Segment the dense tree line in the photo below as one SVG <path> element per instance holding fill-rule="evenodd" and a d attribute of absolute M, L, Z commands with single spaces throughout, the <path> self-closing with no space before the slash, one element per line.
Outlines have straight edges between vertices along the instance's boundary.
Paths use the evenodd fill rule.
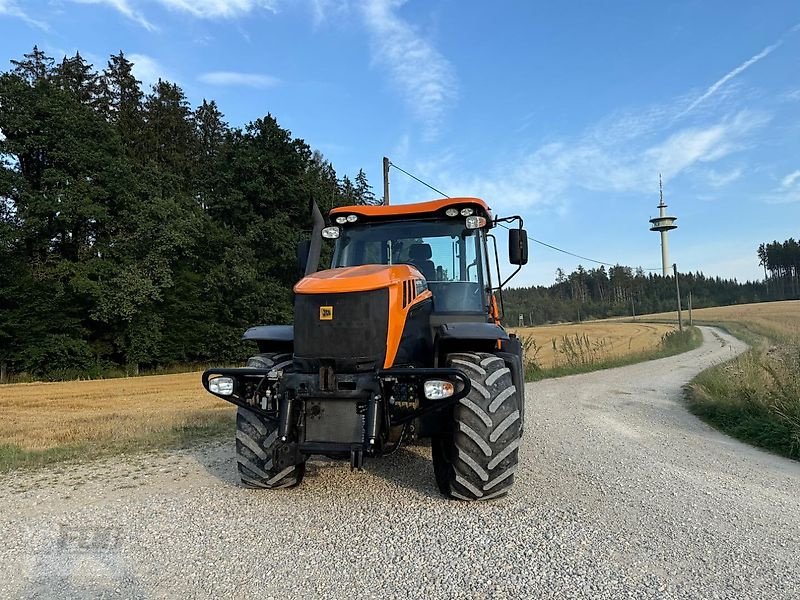
<path fill-rule="evenodd" d="M 519 314 L 523 315 L 525 325 L 564 322 L 629 315 L 671 311 L 677 308 L 677 296 L 674 276 L 666 277 L 623 266 L 603 267 L 587 270 L 580 266 L 568 275 L 558 268 L 554 285 L 511 289 L 504 291 L 505 324 L 516 326 L 519 322 Z M 785 299 L 798 298 L 797 291 L 792 294 L 763 282 L 745 282 L 708 276 L 698 273 L 679 273 L 680 288 L 684 309 L 691 291 L 693 308 Z"/>
<path fill-rule="evenodd" d="M 785 295 L 793 297 L 800 295 L 800 243 L 792 238 L 782 242 L 762 243 L 758 248 L 757 252 L 760 264 L 764 269 L 765 279 L 775 295 Z"/>
<path fill-rule="evenodd" d="M 314 197 L 324 211 L 335 205 L 376 202 L 363 170 L 354 179 L 338 177 L 332 165 L 301 139 L 295 138 L 269 114 L 240 128 L 229 126 L 213 100 L 192 109 L 180 86 L 162 80 L 145 91 L 132 73 L 132 63 L 120 52 L 99 73 L 77 53 L 57 63 L 36 47 L 0 76 L 0 365 L 5 371 L 55 377 L 99 373 L 116 366 L 132 371 L 177 362 L 240 360 L 244 352 L 239 339 L 244 328 L 253 324 L 284 322 L 291 318 L 291 286 L 298 277 L 294 247 L 310 227 L 309 198 Z"/>

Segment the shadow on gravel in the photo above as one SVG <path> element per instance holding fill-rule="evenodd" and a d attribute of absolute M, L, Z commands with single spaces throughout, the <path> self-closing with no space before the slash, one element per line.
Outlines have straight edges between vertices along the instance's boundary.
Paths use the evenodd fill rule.
<path fill-rule="evenodd" d="M 234 453 L 235 449 L 233 441 L 229 442 L 222 442 L 212 445 L 193 448 L 186 451 L 189 457 L 195 460 L 208 474 L 230 486 L 239 487 L 239 482 L 237 472 L 236 462 Z"/>
<path fill-rule="evenodd" d="M 400 487 L 416 491 L 421 495 L 441 500 L 442 496 L 436 485 L 430 455 L 430 446 L 417 445 L 409 447 L 402 448 L 395 453 L 387 457 L 365 460 L 365 471 Z"/>
<path fill-rule="evenodd" d="M 402 448 L 390 456 L 374 458 L 365 458 L 364 471 L 369 474 L 380 478 L 398 487 L 413 490 L 424 496 L 438 499 L 442 497 L 436 486 L 430 454 L 430 445 L 415 445 Z M 194 460 L 209 475 L 229 486 L 240 487 L 238 476 L 233 443 L 222 443 L 185 450 L 187 456 Z M 332 460 L 322 456 L 313 456 L 307 467 L 306 478 L 326 477 L 326 470 L 330 468 L 347 469 L 347 462 Z"/>

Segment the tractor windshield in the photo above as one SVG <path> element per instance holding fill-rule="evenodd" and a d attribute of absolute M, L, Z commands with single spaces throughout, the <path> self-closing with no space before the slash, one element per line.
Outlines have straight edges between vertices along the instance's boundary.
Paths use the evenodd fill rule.
<path fill-rule="evenodd" d="M 356 224 L 343 227 L 335 247 L 332 268 L 373 264 L 410 264 L 417 268 L 425 278 L 434 297 L 434 311 L 439 312 L 486 312 L 488 280 L 483 236 L 480 229 L 467 229 L 462 221 L 409 221 Z"/>

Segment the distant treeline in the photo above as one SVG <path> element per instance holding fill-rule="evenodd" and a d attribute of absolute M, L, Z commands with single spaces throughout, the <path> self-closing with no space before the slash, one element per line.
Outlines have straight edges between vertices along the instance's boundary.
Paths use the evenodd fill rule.
<path fill-rule="evenodd" d="M 57 64 L 36 47 L 0 76 L 0 364 L 3 374 L 24 372 L 37 377 L 89 376 L 119 368 L 131 371 L 173 363 L 240 360 L 245 351 L 238 338 L 251 324 L 284 322 L 291 317 L 291 284 L 297 280 L 295 244 L 310 226 L 309 199 L 313 196 L 324 211 L 336 205 L 375 201 L 363 171 L 355 179 L 339 178 L 331 164 L 267 115 L 241 128 L 228 126 L 213 100 L 192 109 L 180 87 L 162 80 L 146 92 L 132 74 L 132 63 L 120 52 L 99 73 L 78 54 Z"/>
<path fill-rule="evenodd" d="M 674 276 L 666 277 L 623 266 L 616 266 L 607 270 L 603 267 L 587 270 L 580 266 L 568 276 L 559 268 L 554 285 L 511 289 L 504 291 L 505 316 L 504 323 L 515 327 L 519 322 L 519 315 L 523 315 L 525 325 L 563 322 L 670 311 L 677 309 L 677 296 Z M 689 292 L 692 297 L 692 306 L 696 308 L 773 300 L 798 299 L 797 286 L 778 286 L 772 279 L 766 282 L 745 282 L 708 276 L 699 273 L 680 273 L 679 278 L 683 307 L 686 308 Z"/>

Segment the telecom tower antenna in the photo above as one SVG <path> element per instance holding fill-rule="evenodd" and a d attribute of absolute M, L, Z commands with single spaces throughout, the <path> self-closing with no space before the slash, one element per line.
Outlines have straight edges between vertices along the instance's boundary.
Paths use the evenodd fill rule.
<path fill-rule="evenodd" d="M 650 230 L 660 232 L 661 240 L 662 262 L 662 272 L 665 277 L 670 274 L 670 268 L 668 238 L 668 231 L 678 228 L 674 223 L 678 217 L 667 216 L 665 210 L 668 206 L 664 203 L 663 192 L 663 188 L 661 174 L 659 174 L 660 203 L 657 208 L 659 208 L 659 216 L 650 220 L 651 225 Z"/>

